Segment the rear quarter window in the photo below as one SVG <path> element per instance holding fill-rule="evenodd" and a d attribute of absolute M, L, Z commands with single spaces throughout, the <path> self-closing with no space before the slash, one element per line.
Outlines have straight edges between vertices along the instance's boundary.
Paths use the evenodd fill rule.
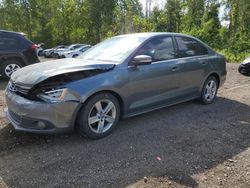
<path fill-rule="evenodd" d="M 20 42 L 20 43 L 23 47 L 27 47 L 32 45 L 34 43 L 32 42 L 25 37 L 24 35 L 18 35 L 18 39 Z"/>

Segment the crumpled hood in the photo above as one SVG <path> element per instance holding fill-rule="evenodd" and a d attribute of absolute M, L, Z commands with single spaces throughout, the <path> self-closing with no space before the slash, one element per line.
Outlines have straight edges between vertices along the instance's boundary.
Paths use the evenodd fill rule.
<path fill-rule="evenodd" d="M 35 64 L 27 66 L 17 71 L 12 74 L 11 79 L 14 82 L 19 85 L 24 85 L 28 87 L 32 87 L 32 86 L 45 80 L 48 78 L 58 75 L 66 73 L 70 73 L 75 72 L 87 70 L 92 70 L 96 69 L 107 70 L 114 68 L 115 64 L 101 64 L 100 62 L 88 61 L 80 59 L 71 58 L 67 58 L 67 59 L 54 60 Z"/>

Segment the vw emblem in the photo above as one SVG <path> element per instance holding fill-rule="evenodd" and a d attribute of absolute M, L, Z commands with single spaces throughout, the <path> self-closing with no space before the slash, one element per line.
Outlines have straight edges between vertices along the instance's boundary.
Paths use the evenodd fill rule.
<path fill-rule="evenodd" d="M 9 83 L 8 89 L 9 87 L 9 90 L 13 92 L 17 92 L 17 89 L 15 85 L 11 80 Z"/>

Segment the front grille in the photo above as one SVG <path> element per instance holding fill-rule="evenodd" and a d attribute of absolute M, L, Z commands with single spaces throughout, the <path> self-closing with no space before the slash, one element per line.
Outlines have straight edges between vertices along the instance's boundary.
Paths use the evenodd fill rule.
<path fill-rule="evenodd" d="M 30 89 L 28 88 L 29 89 L 16 85 L 17 92 L 18 92 L 24 95 L 27 95 Z"/>
<path fill-rule="evenodd" d="M 27 95 L 30 90 L 30 87 L 26 87 L 22 85 L 19 85 L 15 83 L 12 81 L 10 81 L 8 85 L 8 89 L 12 92 L 23 95 Z"/>
<path fill-rule="evenodd" d="M 21 116 L 20 116 L 14 112 L 10 110 L 8 110 L 10 117 L 12 120 L 19 124 L 20 122 L 21 124 Z"/>

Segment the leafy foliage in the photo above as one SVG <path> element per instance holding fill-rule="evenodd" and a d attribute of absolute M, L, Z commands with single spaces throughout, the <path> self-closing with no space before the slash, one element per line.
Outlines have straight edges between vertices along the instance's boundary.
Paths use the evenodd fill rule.
<path fill-rule="evenodd" d="M 250 54 L 250 0 L 166 0 L 166 5 L 162 9 L 154 6 L 149 13 L 147 5 L 147 13 L 143 14 L 144 9 L 139 0 L 2 0 L 0 3 L 0 28 L 8 30 L 20 31 L 26 33 L 28 37 L 35 42 L 40 43 L 44 43 L 48 48 L 58 44 L 83 43 L 95 44 L 107 38 L 115 35 L 138 32 L 178 32 L 187 33 L 195 36 L 207 43 L 213 48 L 224 54 L 230 61 L 236 62 L 240 61 Z M 147 0 L 148 5 L 152 5 L 154 0 Z M 223 11 L 224 15 L 219 17 L 219 11 Z M 222 21 L 226 21 L 227 25 L 222 25 Z"/>

